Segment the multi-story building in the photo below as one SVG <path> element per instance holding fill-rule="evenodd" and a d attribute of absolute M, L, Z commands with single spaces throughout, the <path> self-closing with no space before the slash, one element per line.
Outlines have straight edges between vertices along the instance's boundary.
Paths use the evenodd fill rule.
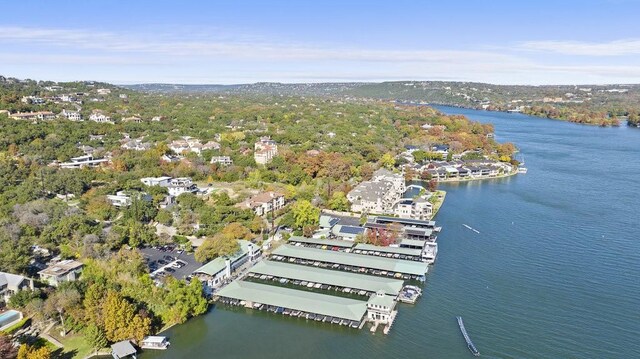
<path fill-rule="evenodd" d="M 213 164 L 218 164 L 224 166 L 228 166 L 232 164 L 234 164 L 233 163 L 232 159 L 228 156 L 213 156 L 211 159 L 210 163 Z"/>
<path fill-rule="evenodd" d="M 276 142 L 270 139 L 270 137 L 261 137 L 259 141 L 254 144 L 254 159 L 257 164 L 267 164 L 278 154 L 278 150 Z"/>
<path fill-rule="evenodd" d="M 178 197 L 180 194 L 187 193 L 194 193 L 198 192 L 197 186 L 193 183 L 191 178 L 187 177 L 181 178 L 175 178 L 171 179 L 169 185 L 167 186 L 169 195 Z"/>
<path fill-rule="evenodd" d="M 82 116 L 79 112 L 75 111 L 71 111 L 69 110 L 63 109 L 59 116 L 71 121 L 82 121 Z"/>
<path fill-rule="evenodd" d="M 270 212 L 278 210 L 284 207 L 285 203 L 285 199 L 283 194 L 271 191 L 269 192 L 264 192 L 249 198 L 244 201 L 240 203 L 236 204 L 236 207 L 247 209 L 252 209 L 256 215 L 261 216 L 265 215 Z"/>
<path fill-rule="evenodd" d="M 404 177 L 400 174 L 395 174 L 385 169 L 380 169 L 373 173 L 371 181 L 365 181 L 359 184 L 347 194 L 347 198 L 351 203 L 351 210 L 355 212 L 378 214 L 383 214 L 392 213 L 395 205 L 401 198 L 406 189 Z"/>

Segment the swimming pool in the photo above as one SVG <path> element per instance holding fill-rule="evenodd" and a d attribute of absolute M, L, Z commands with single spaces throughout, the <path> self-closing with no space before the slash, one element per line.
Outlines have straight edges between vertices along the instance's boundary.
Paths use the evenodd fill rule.
<path fill-rule="evenodd" d="M 4 329 L 4 327 L 8 327 L 14 323 L 22 319 L 22 313 L 18 311 L 14 310 L 8 310 L 0 315 L 0 330 Z"/>

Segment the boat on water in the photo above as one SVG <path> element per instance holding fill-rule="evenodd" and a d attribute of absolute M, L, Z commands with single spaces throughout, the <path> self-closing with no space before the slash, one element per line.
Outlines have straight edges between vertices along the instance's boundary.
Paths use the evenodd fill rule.
<path fill-rule="evenodd" d="M 471 340 L 467 332 L 463 322 L 462 317 L 458 316 L 456 318 L 461 332 L 464 338 L 468 348 L 474 356 L 480 356 L 480 353 L 475 346 Z"/>
<path fill-rule="evenodd" d="M 527 169 L 526 167 L 519 167 L 518 169 L 518 173 L 521 174 L 526 174 L 528 170 Z"/>

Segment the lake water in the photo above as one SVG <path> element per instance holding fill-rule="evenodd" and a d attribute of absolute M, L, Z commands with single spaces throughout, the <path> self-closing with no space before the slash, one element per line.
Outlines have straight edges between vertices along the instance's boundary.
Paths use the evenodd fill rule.
<path fill-rule="evenodd" d="M 165 352 L 147 352 L 142 358 L 342 358 L 471 358 L 457 326 L 455 316 L 462 315 L 469 333 L 484 358 L 640 358 L 640 129 L 591 127 L 512 114 L 439 107 L 442 112 L 467 115 L 471 119 L 495 124 L 497 140 L 514 142 L 519 146 L 529 174 L 504 179 L 442 186 L 449 194 L 436 219 L 443 229 L 439 237 L 439 257 L 428 275 L 425 294 L 415 306 L 401 305 L 398 317 L 390 335 L 375 334 L 242 309 L 232 310 L 214 308 L 210 313 L 167 331 L 173 346 Z M 479 234 L 464 228 L 463 223 L 477 229 Z"/>

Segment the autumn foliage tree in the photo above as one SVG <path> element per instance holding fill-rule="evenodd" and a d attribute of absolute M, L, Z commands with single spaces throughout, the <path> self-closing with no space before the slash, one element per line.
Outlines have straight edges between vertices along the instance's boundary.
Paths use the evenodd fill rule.
<path fill-rule="evenodd" d="M 151 321 L 149 317 L 143 315 L 139 312 L 137 313 L 134 305 L 116 291 L 109 290 L 102 306 L 103 327 L 105 336 L 109 341 L 114 342 L 131 339 L 134 339 L 139 342 L 151 332 Z"/>

